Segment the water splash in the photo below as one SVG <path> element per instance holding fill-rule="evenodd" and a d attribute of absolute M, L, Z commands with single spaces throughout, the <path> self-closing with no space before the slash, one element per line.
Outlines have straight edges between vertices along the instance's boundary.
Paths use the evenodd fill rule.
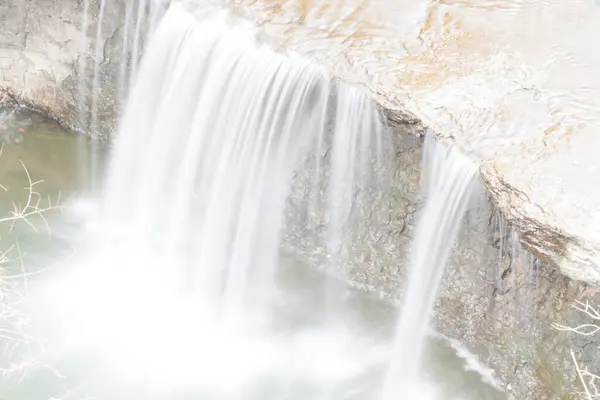
<path fill-rule="evenodd" d="M 327 141 L 331 146 L 327 172 L 327 198 L 321 201 L 328 208 L 330 237 L 345 241 L 355 185 L 366 177 L 371 157 L 377 159 L 384 132 L 377 106 L 357 89 L 332 81 L 326 73 L 299 59 L 285 57 L 255 43 L 243 26 L 232 30 L 225 22 L 225 14 L 214 15 L 200 24 L 193 16 L 172 5 L 157 29 L 140 64 L 115 143 L 97 223 L 93 225 L 91 251 L 59 287 L 62 301 L 54 308 L 70 330 L 68 348 L 101 347 L 102 358 L 121 365 L 124 376 L 155 381 L 219 383 L 215 373 L 223 379 L 245 379 L 268 370 L 274 373 L 281 358 L 277 353 L 297 359 L 302 353 L 304 330 L 284 339 L 272 333 L 258 334 L 268 328 L 279 289 L 275 281 L 280 265 L 278 258 L 281 225 L 288 193 L 295 171 L 318 141 Z M 363 371 L 366 364 L 355 369 L 352 359 L 342 363 L 337 355 L 324 361 L 338 363 L 336 379 Z M 307 346 L 311 347 L 342 340 L 346 331 L 336 333 L 332 323 L 333 338 L 321 339 L 321 332 Z M 239 372 L 231 371 L 235 357 L 262 359 L 261 363 L 239 363 Z M 260 357 L 237 348 L 246 346 L 262 349 Z M 171 342 L 177 340 L 158 352 L 147 350 L 155 344 Z M 306 364 L 317 361 L 312 356 L 300 365 L 305 374 Z M 111 290 L 111 300 L 103 298 L 101 292 Z M 236 388 L 243 383 L 228 382 Z"/>
<path fill-rule="evenodd" d="M 427 201 L 417 226 L 412 246 L 411 259 L 411 269 L 405 284 L 406 290 L 401 314 L 398 321 L 395 347 L 389 368 L 387 372 L 382 394 L 382 400 L 395 400 L 411 383 L 419 381 L 425 341 L 438 290 L 449 255 L 467 206 L 477 170 L 477 166 L 453 147 L 447 147 L 428 135 L 423 150 L 423 173 L 422 192 Z"/>
<path fill-rule="evenodd" d="M 220 21 L 207 22 L 200 28 L 193 19 L 174 8 L 162 23 L 154 45 L 149 48 L 121 128 L 107 183 L 105 211 L 108 219 L 135 231 L 136 235 L 183 262 L 179 255 L 193 253 L 188 262 L 194 264 L 180 277 L 198 293 L 223 292 L 229 308 L 243 305 L 249 279 L 267 279 L 273 273 L 282 208 L 293 169 L 316 130 L 323 129 L 321 110 L 326 106 L 328 81 L 323 73 L 300 63 L 289 63 L 265 48 L 255 48 L 252 42 L 238 32 L 227 30 Z M 123 209 L 124 198 L 137 205 L 133 210 Z M 251 264 L 261 265 L 261 271 L 248 272 Z M 163 238 L 151 237 L 157 232 L 164 232 Z M 258 242 L 268 242 L 267 246 L 259 246 Z"/>
<path fill-rule="evenodd" d="M 376 106 L 355 88 L 332 81 L 327 74 L 300 59 L 285 57 L 256 44 L 245 27 L 230 28 L 222 14 L 201 22 L 174 5 L 164 17 L 139 65 L 116 142 L 90 251 L 58 290 L 61 294 L 53 308 L 70 332 L 59 334 L 72 350 L 94 345 L 125 378 L 169 385 L 212 385 L 218 391 L 232 388 L 238 398 L 249 398 L 239 391 L 252 381 L 281 370 L 294 375 L 293 379 L 319 380 L 319 393 L 335 399 L 341 381 L 344 386 L 381 361 L 383 351 L 343 350 L 336 345 L 356 339 L 345 330 L 336 331 L 336 298 L 329 299 L 328 330 L 315 334 L 302 330 L 286 336 L 268 332 L 279 289 L 276 282 L 280 234 L 286 199 L 296 170 L 316 144 L 317 150 L 316 181 L 326 180 L 325 196 L 317 201 L 326 211 L 328 265 L 343 271 L 346 255 L 353 251 L 350 219 L 358 191 L 371 177 L 370 167 L 383 159 L 386 132 Z M 418 364 L 441 270 L 434 261 L 445 258 L 464 205 L 469 177 L 460 175 L 453 160 L 465 161 L 454 152 L 427 143 L 426 156 L 433 151 L 428 187 L 432 200 L 424 217 L 426 229 L 443 215 L 441 232 L 431 237 L 424 227 L 417 235 L 416 261 L 430 275 L 410 283 L 407 307 L 418 311 L 420 319 L 408 313 L 409 329 L 413 329 L 418 348 L 409 355 L 406 344 L 395 354 L 413 368 Z M 277 377 L 277 388 L 268 392 L 290 397 L 295 394 L 286 378 Z M 418 383 L 404 380 L 403 391 L 435 390 L 429 383 Z M 138 21 L 127 29 L 137 41 L 140 37 Z M 142 2 L 126 11 L 130 17 L 139 12 Z M 428 276 L 436 285 L 420 292 Z M 324 147 L 330 147 L 325 161 L 319 155 Z M 395 375 L 398 365 L 394 359 L 389 375 Z M 336 374 L 325 374 L 322 364 Z M 292 360 L 291 366 L 282 364 L 282 360 Z M 456 194 L 454 184 L 464 188 Z M 451 168 L 442 172 L 446 161 Z"/>

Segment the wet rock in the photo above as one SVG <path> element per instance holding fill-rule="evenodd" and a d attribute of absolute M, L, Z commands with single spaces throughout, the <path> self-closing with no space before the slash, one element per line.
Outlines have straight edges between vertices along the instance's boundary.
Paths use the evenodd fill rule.
<path fill-rule="evenodd" d="M 489 151 L 506 139 L 501 135 L 489 138 L 493 145 L 484 150 L 475 148 L 454 117 L 460 114 L 474 119 L 482 126 L 497 117 L 477 108 L 477 98 L 438 106 L 437 101 L 447 95 L 440 79 L 449 71 L 472 74 L 473 87 L 463 86 L 469 76 L 456 77 L 456 93 L 478 96 L 489 80 L 500 98 L 514 100 L 526 113 L 538 110 L 544 95 L 519 76 L 505 82 L 494 76 L 496 65 L 488 64 L 476 71 L 465 67 L 466 61 L 490 55 L 477 49 L 469 36 L 443 47 L 430 47 L 441 52 L 437 58 L 427 54 L 414 58 L 406 45 L 382 33 L 400 24 L 382 25 L 390 13 L 365 15 L 358 7 L 331 29 L 325 12 L 303 12 L 300 19 L 294 2 L 242 1 L 212 1 L 230 7 L 234 14 L 256 23 L 258 38 L 278 51 L 291 50 L 330 70 L 337 78 L 360 85 L 381 104 L 388 123 L 394 131 L 394 166 L 389 167 L 392 190 L 382 196 L 375 187 L 362 187 L 360 204 L 354 212 L 358 215 L 352 247 L 343 257 L 338 275 L 363 289 L 376 291 L 396 302 L 401 296 L 411 239 L 421 201 L 418 191 L 421 137 L 427 132 L 460 146 L 482 160 L 482 189 L 469 209 L 442 286 L 435 323 L 439 331 L 458 340 L 497 371 L 497 379 L 514 399 L 561 399 L 577 389 L 577 381 L 568 351 L 573 347 L 579 359 L 592 365 L 600 365 L 589 342 L 552 329 L 552 322 L 576 322 L 571 305 L 586 296 L 586 285 L 564 276 L 599 284 L 600 246 L 593 228 L 599 214 L 589 191 L 597 170 L 589 152 L 596 158 L 598 137 L 582 136 L 549 148 L 538 134 L 539 125 L 531 123 L 530 131 L 538 135 L 520 139 L 502 156 Z M 113 131 L 124 88 L 118 77 L 123 66 L 126 71 L 132 66 L 132 42 L 127 43 L 126 57 L 122 58 L 126 7 L 125 0 L 110 0 L 102 25 L 101 44 L 95 45 L 100 4 L 90 0 L 90 24 L 85 34 L 81 32 L 83 2 L 72 0 L 6 0 L 0 7 L 0 87 L 2 104 L 22 103 L 40 109 L 65 125 L 104 138 Z M 324 246 L 326 216 L 319 210 L 306 211 L 306 205 L 317 195 L 306 190 L 312 174 L 309 159 L 295 179 L 287 209 L 283 249 L 321 269 L 330 265 Z M 97 106 L 99 120 L 91 130 L 90 106 Z M 93 67 L 96 47 L 100 49 L 99 69 L 95 72 Z M 509 221 L 494 223 L 497 208 Z M 197 0 L 186 5 L 204 10 L 205 2 Z M 529 77 L 529 68 L 514 68 L 514 72 Z M 416 105 L 435 105 L 429 115 Z M 413 63 L 389 65 L 405 57 Z M 512 227 L 519 235 L 515 241 L 508 233 Z M 338 29 L 354 32 L 344 39 Z M 572 157 L 573 148 L 586 157 Z M 407 93 L 412 85 L 418 85 L 414 93 Z M 527 139 L 529 148 L 519 151 Z M 9 134 L 5 140 L 19 140 Z M 100 90 L 93 92 L 94 80 Z M 372 25 L 362 23 L 371 18 Z"/>
<path fill-rule="evenodd" d="M 87 32 L 82 31 L 84 2 L 75 0 L 6 0 L 0 7 L 0 18 L 3 28 L 0 34 L 0 92 L 10 95 L 0 96 L 0 106 L 15 101 L 43 112 L 67 127 L 96 137 L 105 138 L 114 131 L 116 116 L 121 105 L 121 98 L 126 95 L 128 81 L 121 78 L 121 71 L 130 71 L 134 46 L 132 38 L 136 32 L 143 38 L 149 25 L 149 17 L 142 19 L 144 23 L 137 29 L 135 9 L 138 1 L 106 0 L 102 25 L 98 26 L 101 4 L 100 0 L 90 0 Z M 126 25 L 129 29 L 129 40 L 125 43 L 123 38 Z M 141 54 L 144 42 L 142 38 L 137 55 Z M 96 117 L 92 117 L 92 108 L 97 110 Z M 150 10 L 144 9 L 144 16 L 149 16 Z M 134 8 L 127 12 L 128 2 Z"/>
<path fill-rule="evenodd" d="M 574 350 L 579 359 L 593 365 L 600 365 L 600 352 L 589 352 L 590 340 L 577 340 L 553 328 L 553 322 L 564 321 L 574 325 L 572 304 L 586 294 L 586 284 L 571 280 L 554 267 L 546 265 L 523 248 L 517 233 L 498 212 L 482 182 L 469 207 L 441 287 L 434 322 L 437 331 L 457 340 L 474 354 L 480 362 L 493 368 L 497 385 L 506 390 L 508 399 L 558 399 L 580 390 L 569 350 Z M 349 246 L 352 250 L 336 261 L 344 267 L 343 271 L 330 271 L 361 289 L 376 292 L 396 304 L 401 298 L 416 215 L 422 204 L 418 190 L 420 170 L 420 141 L 409 133 L 395 130 L 395 170 L 392 190 L 384 193 L 370 192 L 353 212 L 364 216 L 355 220 L 353 230 L 357 233 Z M 303 210 L 311 204 L 303 190 L 311 179 L 313 161 L 309 156 L 293 185 L 286 215 L 284 249 L 295 257 L 320 268 L 326 268 L 330 263 L 323 240 L 311 227 L 321 226 L 324 210 L 305 214 Z M 303 213 L 308 218 L 298 225 L 296 216 Z"/>

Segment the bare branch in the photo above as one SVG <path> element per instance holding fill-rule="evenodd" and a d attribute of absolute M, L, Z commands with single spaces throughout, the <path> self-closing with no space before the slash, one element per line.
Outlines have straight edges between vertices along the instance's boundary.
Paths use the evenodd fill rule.
<path fill-rule="evenodd" d="M 27 276 L 34 274 L 25 271 L 24 258 L 19 242 L 14 243 L 0 250 L 0 377 L 10 377 L 19 381 L 23 379 L 30 373 L 44 369 L 53 371 L 57 376 L 62 377 L 58 373 L 42 363 L 36 358 L 44 353 L 43 344 L 29 334 L 29 320 L 24 313 L 22 306 L 28 285 Z M 12 202 L 12 209 L 7 216 L 0 218 L 0 225 L 9 224 L 9 232 L 12 232 L 16 224 L 21 221 L 30 227 L 35 232 L 39 232 L 40 221 L 50 235 L 50 229 L 45 213 L 61 208 L 59 204 L 60 194 L 54 203 L 51 198 L 43 198 L 35 187 L 43 181 L 34 181 L 29 171 L 23 162 L 19 160 L 27 179 L 27 185 L 23 188 L 26 192 L 26 199 L 22 205 Z M 20 270 L 10 274 L 2 267 L 15 262 L 19 262 Z M 23 359 L 22 353 L 24 349 L 31 359 Z M 0 185 L 0 190 L 8 191 L 7 187 Z M 0 144 L 0 157 L 4 149 Z"/>
<path fill-rule="evenodd" d="M 575 301 L 577 302 L 572 306 L 579 311 L 583 312 L 591 318 L 595 320 L 600 320 L 600 313 L 590 305 L 588 301 L 587 300 L 585 304 L 579 301 Z"/>
<path fill-rule="evenodd" d="M 570 327 L 558 324 L 553 324 L 553 327 L 558 330 L 574 332 L 574 333 L 585 336 L 592 336 L 600 331 L 600 327 L 596 325 L 592 324 L 583 324 L 576 327 Z"/>
<path fill-rule="evenodd" d="M 581 367 L 576 358 L 575 353 L 571 350 L 571 356 L 579 379 L 583 387 L 583 392 L 577 393 L 582 400 L 600 400 L 600 376 L 593 373 L 586 367 Z M 559 324 L 552 324 L 556 330 L 571 332 L 583 336 L 591 336 L 600 332 L 600 325 L 592 322 L 587 324 L 582 324 L 576 327 L 571 327 Z M 586 301 L 585 303 L 577 301 L 573 304 L 573 308 L 585 314 L 594 321 L 600 320 L 600 313 Z"/>
<path fill-rule="evenodd" d="M 22 221 L 29 225 L 36 233 L 38 230 L 31 220 L 31 218 L 36 216 L 40 218 L 49 232 L 50 232 L 48 224 L 45 218 L 44 214 L 52 210 L 61 208 L 57 201 L 60 199 L 60 193 L 55 204 L 48 198 L 47 204 L 43 206 L 41 204 L 41 195 L 35 190 L 35 186 L 43 182 L 42 180 L 37 181 L 33 181 L 29 172 L 29 171 L 23 162 L 20 159 L 19 161 L 27 177 L 28 185 L 24 188 L 27 192 L 27 198 L 24 205 L 13 204 L 12 210 L 9 216 L 0 218 L 0 223 L 11 223 L 11 232 L 16 221 Z"/>

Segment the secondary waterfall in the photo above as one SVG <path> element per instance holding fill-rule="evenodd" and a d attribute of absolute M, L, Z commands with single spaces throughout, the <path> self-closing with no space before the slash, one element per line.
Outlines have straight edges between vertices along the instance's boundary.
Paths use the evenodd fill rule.
<path fill-rule="evenodd" d="M 383 400 L 395 400 L 411 383 L 417 381 L 421 371 L 424 346 L 441 279 L 453 244 L 468 204 L 477 170 L 476 165 L 456 150 L 438 143 L 431 137 L 427 137 L 423 149 L 422 177 L 421 188 L 426 204 L 418 223 L 412 246 L 410 269 L 400 316 L 398 321 L 395 347 L 387 373 L 383 393 Z"/>

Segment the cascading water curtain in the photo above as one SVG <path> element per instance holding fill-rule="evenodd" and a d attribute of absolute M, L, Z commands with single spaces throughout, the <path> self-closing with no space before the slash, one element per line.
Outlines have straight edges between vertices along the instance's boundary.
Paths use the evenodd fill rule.
<path fill-rule="evenodd" d="M 410 255 L 410 270 L 405 285 L 406 291 L 397 324 L 395 345 L 382 392 L 382 400 L 396 400 L 411 395 L 412 385 L 420 380 L 423 352 L 431 318 L 442 276 L 474 186 L 477 166 L 455 148 L 444 145 L 431 136 L 427 136 L 423 149 L 421 190 L 426 203 L 418 221 Z"/>

